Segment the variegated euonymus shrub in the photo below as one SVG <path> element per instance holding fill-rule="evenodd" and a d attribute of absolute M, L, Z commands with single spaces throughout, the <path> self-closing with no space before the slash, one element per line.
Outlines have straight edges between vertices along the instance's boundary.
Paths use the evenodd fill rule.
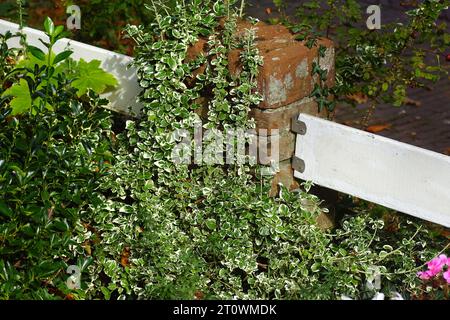
<path fill-rule="evenodd" d="M 179 139 L 171 133 L 182 128 L 192 134 L 192 126 L 200 120 L 196 114 L 202 105 L 207 105 L 207 114 L 203 120 L 203 127 L 211 129 L 234 127 L 251 128 L 255 125 L 247 115 L 249 109 L 260 101 L 255 82 L 258 69 L 262 62 L 254 42 L 254 33 L 250 30 L 240 37 L 233 36 L 238 17 L 230 2 L 194 0 L 168 11 L 159 3 L 149 7 L 156 19 L 149 26 L 128 26 L 127 33 L 137 44 L 136 65 L 142 92 L 139 98 L 144 107 L 138 120 L 127 121 L 125 130 L 117 138 L 114 163 L 101 185 L 104 195 L 91 203 L 84 213 L 85 222 L 79 225 L 74 249 L 79 257 L 92 256 L 95 262 L 82 274 L 82 289 L 75 293 L 80 298 L 215 298 L 244 298 L 315 299 L 338 298 L 344 295 L 354 298 L 372 297 L 375 290 L 384 290 L 388 296 L 393 289 L 406 293 L 418 283 L 415 273 L 421 262 L 434 255 L 426 248 L 427 230 L 415 223 L 398 222 L 403 231 L 393 236 L 386 232 L 383 221 L 364 214 L 344 219 L 339 229 L 330 234 L 319 229 L 315 221 L 321 211 L 318 199 L 304 191 L 290 192 L 284 190 L 275 198 L 268 198 L 269 181 L 259 176 L 258 168 L 249 164 L 215 165 L 174 164 L 171 154 Z M 228 71 L 228 51 L 241 47 L 242 72 L 236 79 Z M 207 52 L 191 61 L 186 59 L 188 48 L 196 43 L 201 37 L 207 40 Z M 377 276 L 383 277 L 383 288 L 367 289 L 366 282 Z M 203 64 L 204 72 L 195 76 L 195 71 Z"/>
<path fill-rule="evenodd" d="M 70 51 L 54 54 L 53 45 L 63 34 L 48 18 L 45 27 L 50 39 L 45 52 L 29 45 L 23 53 L 8 48 L 6 41 L 11 35 L 0 36 L 0 284 L 0 299 L 98 298 L 102 299 L 167 298 L 240 298 L 315 299 L 387 297 L 417 297 L 425 290 L 416 274 L 427 260 L 440 255 L 429 243 L 442 248 L 440 239 L 422 225 L 391 214 L 384 209 L 360 208 L 362 213 L 343 217 L 335 231 L 323 232 L 316 224 L 316 218 L 322 211 L 317 198 L 308 194 L 309 184 L 303 184 L 303 191 L 289 192 L 284 189 L 274 198 L 268 198 L 269 183 L 256 166 L 248 164 L 208 165 L 177 164 L 172 161 L 172 150 L 182 137 L 171 134 L 175 129 L 184 129 L 192 135 L 192 125 L 201 121 L 196 114 L 204 105 L 202 125 L 207 129 L 220 130 L 230 127 L 253 128 L 255 123 L 247 116 L 249 109 L 260 102 L 255 81 L 261 61 L 251 29 L 238 38 L 234 36 L 238 17 L 233 8 L 218 1 L 193 1 L 169 11 L 155 2 L 155 21 L 147 27 L 129 26 L 128 33 L 137 43 L 136 65 L 142 90 L 140 99 L 144 107 L 139 119 L 126 122 L 122 129 L 117 122 L 112 128 L 123 132 L 116 136 L 112 131 L 110 113 L 101 108 L 106 102 L 97 96 L 106 86 L 115 84 L 115 80 L 100 69 L 97 62 L 76 62 L 69 59 Z M 228 52 L 236 48 L 241 48 L 242 71 L 237 79 L 228 72 Z M 186 59 L 187 51 L 200 37 L 207 42 L 205 55 L 192 60 Z M 78 270 L 69 280 L 67 270 Z M 204 73 L 197 73 L 202 65 Z"/>

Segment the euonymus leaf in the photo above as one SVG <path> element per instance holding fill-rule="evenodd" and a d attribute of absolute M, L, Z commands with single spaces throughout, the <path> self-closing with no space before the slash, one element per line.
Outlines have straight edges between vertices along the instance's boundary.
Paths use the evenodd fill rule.
<path fill-rule="evenodd" d="M 19 84 L 15 84 L 3 93 L 2 97 L 7 96 L 14 96 L 10 103 L 12 110 L 12 115 L 23 114 L 31 109 L 32 101 L 27 81 L 21 78 Z"/>
<path fill-rule="evenodd" d="M 321 264 L 316 262 L 311 266 L 312 273 L 313 272 L 318 272 L 320 270 Z"/>
<path fill-rule="evenodd" d="M 78 72 L 77 79 L 72 82 L 72 86 L 78 90 L 77 94 L 80 98 L 82 96 L 90 89 L 94 91 L 99 94 L 105 91 L 107 86 L 115 87 L 118 83 L 115 77 L 101 69 L 99 60 L 94 60 L 90 62 L 86 62 L 85 60 L 81 59 L 78 64 Z"/>
<path fill-rule="evenodd" d="M 217 229 L 216 228 L 216 220 L 214 219 L 207 219 L 205 223 L 208 229 L 213 230 Z"/>
<path fill-rule="evenodd" d="M 32 46 L 28 46 L 28 50 L 31 54 L 33 56 L 38 59 L 42 61 L 45 61 L 45 57 L 46 57 L 45 53 L 40 49 L 36 47 Z"/>
<path fill-rule="evenodd" d="M 167 56 L 162 58 L 162 61 L 165 63 L 174 71 L 177 69 L 177 62 L 174 57 L 169 56 Z"/>

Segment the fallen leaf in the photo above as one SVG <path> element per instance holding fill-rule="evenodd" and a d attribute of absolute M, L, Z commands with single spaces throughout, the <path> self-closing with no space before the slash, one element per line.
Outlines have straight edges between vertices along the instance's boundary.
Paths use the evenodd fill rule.
<path fill-rule="evenodd" d="M 195 296 L 195 300 L 203 300 L 204 296 L 203 292 L 199 291 L 196 291 L 194 295 Z"/>
<path fill-rule="evenodd" d="M 343 122 L 344 125 L 349 126 L 353 126 L 354 125 L 354 121 L 348 120 L 347 120 Z"/>
<path fill-rule="evenodd" d="M 266 13 L 269 15 L 272 13 L 272 9 L 268 7 L 268 8 L 265 9 Z"/>
<path fill-rule="evenodd" d="M 86 240 L 83 244 L 84 245 L 82 245 L 85 250 L 87 255 L 91 256 L 92 252 L 92 249 L 90 245 L 89 241 Z"/>
<path fill-rule="evenodd" d="M 416 100 L 406 97 L 404 101 L 404 102 L 406 105 L 410 105 L 418 107 L 421 107 L 422 103 L 420 101 Z"/>
<path fill-rule="evenodd" d="M 121 265 L 124 267 L 128 266 L 129 264 L 130 249 L 129 247 L 125 247 L 121 255 Z"/>
<path fill-rule="evenodd" d="M 349 100 L 353 100 L 354 101 L 358 104 L 363 104 L 367 102 L 368 101 L 368 97 L 364 94 L 359 92 L 359 93 L 350 94 L 346 96 Z"/>
<path fill-rule="evenodd" d="M 264 270 L 267 270 L 268 266 L 267 264 L 257 262 L 259 263 L 257 263 L 258 267 L 259 267 Z"/>
<path fill-rule="evenodd" d="M 441 232 L 441 236 L 445 237 L 449 239 L 450 239 L 450 231 L 449 231 L 445 229 L 444 228 Z"/>
<path fill-rule="evenodd" d="M 444 152 L 445 154 L 450 156 L 450 147 L 448 147 Z"/>
<path fill-rule="evenodd" d="M 6 62 L 9 64 L 15 65 L 16 64 L 16 60 L 15 60 L 11 57 L 6 57 Z"/>
<path fill-rule="evenodd" d="M 48 209 L 47 212 L 48 216 L 47 214 L 49 220 L 52 219 L 54 211 L 54 207 L 52 207 Z"/>
<path fill-rule="evenodd" d="M 372 133 L 377 133 L 391 128 L 391 124 L 382 124 L 380 125 L 376 125 L 370 126 L 366 128 L 366 131 Z"/>

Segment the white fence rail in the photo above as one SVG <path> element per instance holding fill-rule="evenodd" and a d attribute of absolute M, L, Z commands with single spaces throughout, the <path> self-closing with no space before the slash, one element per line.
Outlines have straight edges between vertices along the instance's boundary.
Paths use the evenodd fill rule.
<path fill-rule="evenodd" d="M 136 99 L 140 90 L 137 80 L 136 71 L 131 68 L 126 68 L 132 60 L 131 57 L 116 53 L 103 49 L 65 38 L 61 40 L 55 45 L 54 49 L 57 53 L 63 50 L 69 46 L 74 52 L 71 57 L 77 60 L 82 58 L 87 61 L 96 60 L 100 60 L 102 68 L 112 74 L 117 78 L 119 85 L 116 90 L 106 93 L 102 96 L 110 100 L 109 108 L 113 110 L 125 113 L 130 107 L 135 113 L 140 109 Z M 30 28 L 24 28 L 23 31 L 27 38 L 27 42 L 31 45 L 38 47 L 45 51 L 45 47 L 39 40 L 40 38 L 48 42 L 48 37 L 42 32 L 38 30 Z M 8 31 L 14 33 L 19 30 L 19 25 L 0 19 L 0 33 L 4 34 Z M 19 38 L 13 38 L 8 43 L 9 47 L 20 48 Z"/>
<path fill-rule="evenodd" d="M 311 181 L 319 185 L 361 198 L 450 228 L 450 157 L 363 131 L 304 114 L 299 115 L 300 127 L 306 128 L 304 134 L 297 134 L 296 149 L 294 163 L 296 168 L 295 176 L 301 179 Z"/>

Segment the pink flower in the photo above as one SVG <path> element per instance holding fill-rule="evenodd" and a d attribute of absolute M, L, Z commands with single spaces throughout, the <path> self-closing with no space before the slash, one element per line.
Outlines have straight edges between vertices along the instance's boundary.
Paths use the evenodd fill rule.
<path fill-rule="evenodd" d="M 418 272 L 417 275 L 420 279 L 424 280 L 428 280 L 432 278 L 442 272 L 444 273 L 444 277 L 450 284 L 450 258 L 443 254 L 436 257 L 434 258 L 427 263 L 428 270 L 426 271 Z M 444 272 L 444 268 L 447 264 L 448 267 L 446 272 Z"/>
<path fill-rule="evenodd" d="M 444 279 L 446 280 L 449 285 L 450 283 L 450 269 L 445 272 L 443 274 Z"/>
<path fill-rule="evenodd" d="M 432 277 L 440 273 L 445 265 L 448 263 L 448 259 L 446 255 L 443 254 L 433 259 L 427 263 L 428 269 L 428 271 Z"/>
<path fill-rule="evenodd" d="M 428 271 L 421 271 L 423 272 L 418 272 L 417 275 L 420 279 L 425 280 L 427 280 L 431 278 L 432 276 L 430 272 Z"/>

